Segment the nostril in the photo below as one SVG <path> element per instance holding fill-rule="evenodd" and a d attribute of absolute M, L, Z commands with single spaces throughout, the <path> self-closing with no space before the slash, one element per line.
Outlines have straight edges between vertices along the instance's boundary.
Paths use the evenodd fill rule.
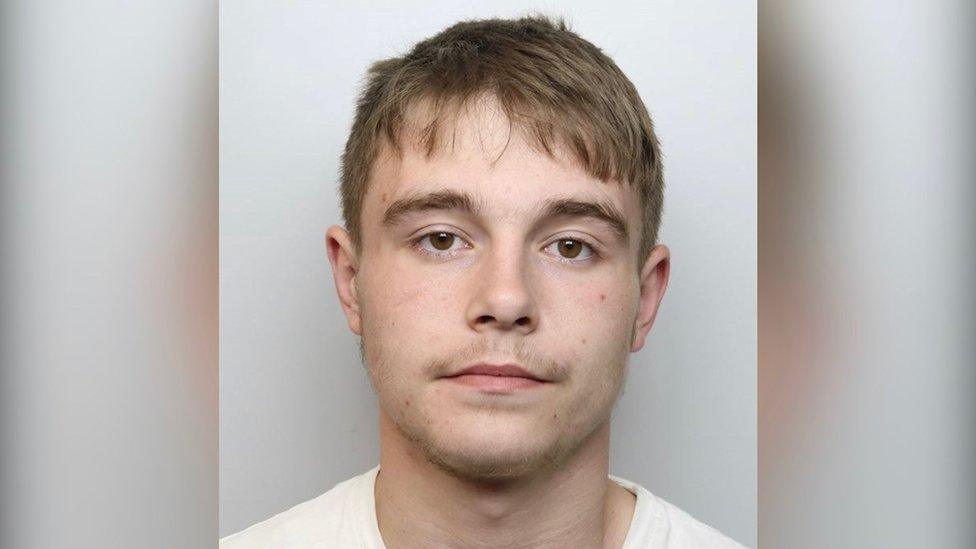
<path fill-rule="evenodd" d="M 480 324 L 488 323 L 492 321 L 493 317 L 489 315 L 481 315 L 476 321 Z"/>
<path fill-rule="evenodd" d="M 530 319 L 527 317 L 520 317 L 516 322 L 516 324 L 520 326 L 524 326 L 530 323 Z"/>

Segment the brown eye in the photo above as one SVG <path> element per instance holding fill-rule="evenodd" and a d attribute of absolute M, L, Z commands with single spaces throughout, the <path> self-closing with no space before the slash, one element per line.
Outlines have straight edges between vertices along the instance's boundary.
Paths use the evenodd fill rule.
<path fill-rule="evenodd" d="M 546 252 L 565 262 L 582 264 L 587 262 L 591 259 L 595 258 L 595 252 L 589 244 L 580 239 L 568 238 L 564 238 L 559 240 L 551 242 L 546 248 Z"/>
<path fill-rule="evenodd" d="M 414 247 L 427 255 L 439 258 L 445 258 L 452 257 L 457 254 L 470 247 L 462 237 L 447 231 L 434 231 L 425 234 L 414 242 Z"/>
<path fill-rule="evenodd" d="M 429 234 L 430 241 L 434 248 L 441 251 L 445 251 L 450 249 L 454 243 L 456 237 L 453 234 L 445 232 L 440 232 L 436 233 Z"/>
<path fill-rule="evenodd" d="M 568 239 L 558 241 L 558 250 L 561 256 L 567 258 L 574 258 L 579 255 L 583 245 L 580 241 Z"/>

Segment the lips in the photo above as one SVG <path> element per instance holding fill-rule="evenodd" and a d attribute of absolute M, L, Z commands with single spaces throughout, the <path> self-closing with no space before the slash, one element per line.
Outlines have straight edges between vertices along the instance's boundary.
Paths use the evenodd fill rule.
<path fill-rule="evenodd" d="M 456 377 L 469 375 L 476 376 L 490 376 L 516 378 L 523 378 L 540 382 L 548 381 L 545 378 L 535 375 L 526 369 L 516 364 L 504 364 L 500 365 L 486 364 L 476 364 L 445 377 Z"/>

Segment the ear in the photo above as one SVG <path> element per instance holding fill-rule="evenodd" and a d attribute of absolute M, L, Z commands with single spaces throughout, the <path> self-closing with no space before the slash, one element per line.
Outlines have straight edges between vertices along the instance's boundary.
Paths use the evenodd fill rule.
<path fill-rule="evenodd" d="M 356 286 L 359 267 L 357 254 L 349 233 L 343 228 L 339 226 L 330 226 L 326 233 L 326 244 L 329 260 L 332 267 L 334 280 L 339 300 L 347 319 L 350 330 L 357 335 L 362 335 L 362 318 L 360 312 L 360 304 Z"/>
<path fill-rule="evenodd" d="M 667 287 L 670 271 L 670 251 L 665 245 L 657 245 L 652 248 L 641 270 L 639 283 L 640 287 L 639 308 L 635 323 L 631 352 L 637 352 L 643 348 L 646 337 L 652 326 Z"/>

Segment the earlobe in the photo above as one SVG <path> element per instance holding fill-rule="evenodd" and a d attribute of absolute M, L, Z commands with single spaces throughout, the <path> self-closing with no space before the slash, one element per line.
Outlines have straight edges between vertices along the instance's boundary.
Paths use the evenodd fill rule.
<path fill-rule="evenodd" d="M 670 272 L 670 251 L 665 245 L 656 245 L 652 249 L 642 267 L 639 281 L 640 289 L 638 313 L 635 320 L 631 348 L 631 352 L 637 352 L 643 348 L 647 336 L 653 324 L 668 284 Z"/>
<path fill-rule="evenodd" d="M 360 301 L 357 289 L 357 280 L 359 271 L 358 256 L 349 234 L 345 229 L 339 226 L 330 226 L 326 233 L 326 246 L 329 260 L 331 265 L 338 298 L 341 305 L 351 331 L 358 335 L 362 335 L 362 319 L 360 311 Z"/>

